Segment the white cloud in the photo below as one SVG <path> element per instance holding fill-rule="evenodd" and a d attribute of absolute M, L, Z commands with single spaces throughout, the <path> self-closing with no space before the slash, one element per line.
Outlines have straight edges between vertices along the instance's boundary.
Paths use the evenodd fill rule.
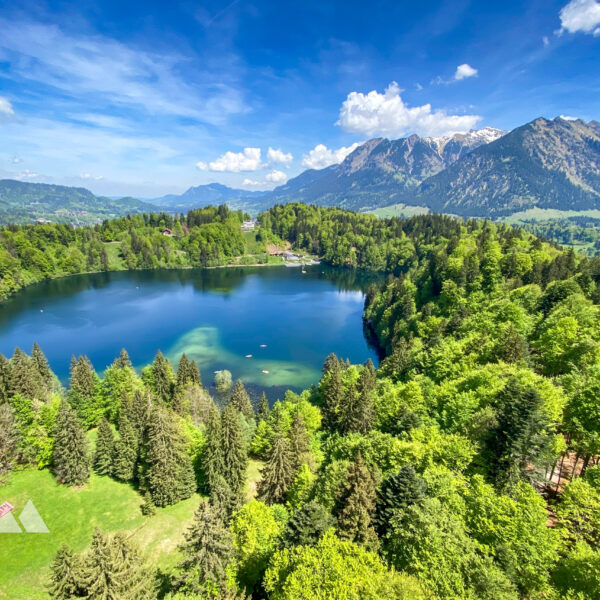
<path fill-rule="evenodd" d="M 321 169 L 331 165 L 340 163 L 361 144 L 355 143 L 347 147 L 341 147 L 337 149 L 329 149 L 323 144 L 319 144 L 306 155 L 303 156 L 302 165 L 310 169 Z"/>
<path fill-rule="evenodd" d="M 269 163 L 274 164 L 283 164 L 287 166 L 291 163 L 293 159 L 293 155 L 290 153 L 285 153 L 280 149 L 274 149 L 269 146 L 267 153 L 267 158 Z"/>
<path fill-rule="evenodd" d="M 543 36 L 542 40 L 544 47 L 548 47 L 550 45 L 550 41 L 548 37 L 549 36 Z"/>
<path fill-rule="evenodd" d="M 15 174 L 14 178 L 18 180 L 36 179 L 40 177 L 40 175 L 27 169 L 19 173 Z"/>
<path fill-rule="evenodd" d="M 559 14 L 562 28 L 557 32 L 561 34 L 566 31 L 570 33 L 582 32 L 596 36 L 600 35 L 600 2 L 593 0 L 572 0 L 562 8 Z"/>
<path fill-rule="evenodd" d="M 235 78 L 235 71 L 228 62 L 232 59 L 226 56 L 211 60 L 210 67 L 195 70 L 196 75 L 193 80 L 181 74 L 191 60 L 188 56 L 145 51 L 101 35 L 71 34 L 56 26 L 30 20 L 0 19 L 0 60 L 7 65 L 4 75 L 17 82 L 32 81 L 58 89 L 80 103 L 91 98 L 96 107 L 102 99 L 108 106 L 121 105 L 143 109 L 151 115 L 173 115 L 193 118 L 213 124 L 223 123 L 229 115 L 248 111 Z"/>
<path fill-rule="evenodd" d="M 401 137 L 407 134 L 414 133 L 426 136 L 441 136 L 459 132 L 465 132 L 473 128 L 482 117 L 475 115 L 449 115 L 443 110 L 432 111 L 431 105 L 427 104 L 410 108 L 404 103 L 401 97 L 401 90 L 396 82 L 392 82 L 383 94 L 373 90 L 367 94 L 356 92 L 351 92 L 343 103 L 340 112 L 337 124 L 347 131 L 373 136 Z"/>
<path fill-rule="evenodd" d="M 23 159 L 17 156 L 13 156 L 10 162 L 13 164 L 18 164 L 23 162 Z"/>
<path fill-rule="evenodd" d="M 0 97 L 0 119 L 4 117 L 11 117 L 15 115 L 13 107 L 11 103 L 8 99 L 4 97 Z"/>
<path fill-rule="evenodd" d="M 579 117 L 572 116 L 566 115 L 560 115 L 560 118 L 564 120 L 570 121 L 574 121 L 578 120 Z"/>
<path fill-rule="evenodd" d="M 465 63 L 458 66 L 454 76 L 454 80 L 459 81 L 468 78 L 477 76 L 478 70 L 466 63 Z"/>
<path fill-rule="evenodd" d="M 98 181 L 103 179 L 103 176 L 97 176 L 87 173 L 83 173 L 78 176 L 82 179 L 88 180 L 89 179 L 93 180 Z"/>
<path fill-rule="evenodd" d="M 263 185 L 258 181 L 247 178 L 245 178 L 242 183 L 242 186 L 247 187 L 251 187 Z"/>
<path fill-rule="evenodd" d="M 278 170 L 274 170 L 267 174 L 265 178 L 268 182 L 276 184 L 284 184 L 287 180 L 287 174 L 282 171 Z"/>
<path fill-rule="evenodd" d="M 245 147 L 243 152 L 236 153 L 229 151 L 224 154 L 215 160 L 208 163 L 201 161 L 196 164 L 197 169 L 202 170 L 208 170 L 218 172 L 229 172 L 256 171 L 263 167 L 261 160 L 261 152 L 260 148 Z"/>

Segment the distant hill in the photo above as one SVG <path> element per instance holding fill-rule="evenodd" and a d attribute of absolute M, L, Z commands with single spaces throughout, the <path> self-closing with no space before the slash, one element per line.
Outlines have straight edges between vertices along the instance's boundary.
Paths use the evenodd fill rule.
<path fill-rule="evenodd" d="M 432 211 L 453 213 L 465 216 L 498 217 L 533 208 L 568 210 L 584 210 L 600 208 L 600 124 L 596 122 L 587 123 L 559 118 L 552 120 L 540 118 L 516 129 L 499 139 L 472 151 L 441 172 L 425 180 L 415 192 L 403 199 L 413 204 L 428 206 Z"/>
<path fill-rule="evenodd" d="M 265 198 L 272 204 L 298 201 L 326 206 L 337 206 L 357 210 L 365 210 L 400 202 L 417 191 L 420 184 L 428 178 L 442 171 L 476 148 L 500 138 L 505 132 L 490 127 L 481 130 L 440 138 L 422 138 L 416 135 L 396 140 L 379 138 L 370 140 L 353 151 L 342 163 L 320 170 L 308 170 L 276 189 Z"/>
<path fill-rule="evenodd" d="M 79 225 L 96 223 L 106 219 L 124 215 L 157 210 L 157 206 L 132 198 L 123 198 L 116 200 L 96 196 L 90 191 L 84 188 L 38 183 L 25 182 L 6 179 L 0 181 L 0 223 L 32 223 L 41 220 Z"/>
<path fill-rule="evenodd" d="M 218 183 L 211 183 L 211 184 L 195 186 L 190 188 L 182 194 L 178 195 L 171 194 L 150 200 L 153 204 L 167 208 L 171 210 L 186 211 L 195 208 L 200 208 L 210 205 L 229 204 L 232 208 L 255 211 L 262 206 L 262 200 L 267 194 L 267 192 L 256 192 L 234 189 Z"/>

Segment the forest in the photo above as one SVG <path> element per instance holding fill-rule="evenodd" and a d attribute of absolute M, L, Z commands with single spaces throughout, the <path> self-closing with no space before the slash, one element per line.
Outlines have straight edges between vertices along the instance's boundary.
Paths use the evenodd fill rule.
<path fill-rule="evenodd" d="M 523 230 L 482 220 L 465 221 L 437 215 L 390 219 L 290 203 L 261 213 L 258 236 L 263 244 L 288 243 L 329 263 L 387 272 L 386 282 L 367 291 L 363 323 L 384 357 L 377 369 L 371 361 L 358 366 L 330 353 L 324 361 L 320 382 L 299 394 L 288 392 L 270 407 L 265 397 L 251 398 L 240 380 L 217 403 L 208 393 L 196 363 L 185 356 L 174 366 L 158 351 L 152 364 L 136 373 L 125 349 L 101 375 L 85 356 L 73 357 L 68 389 L 63 389 L 38 346 L 0 358 L 0 475 L 7 484 L 20 471 L 48 470 L 63 489 L 83 489 L 94 478 L 122 482 L 135 490 L 141 513 L 149 517 L 198 495 L 198 507 L 174 553 L 172 565 L 156 565 L 122 533 L 97 528 L 85 547 L 59 546 L 44 573 L 50 598 L 342 600 L 388 599 L 491 600 L 600 599 L 600 261 L 561 249 Z M 76 230 L 61 226 L 11 227 L 0 230 L 2 282 L 7 295 L 25 284 L 65 271 L 70 251 L 79 253 L 72 272 L 102 268 L 104 246 L 120 240 L 130 268 L 168 266 L 179 261 L 194 267 L 243 252 L 240 214 L 209 208 L 167 221 L 167 216 L 136 216 Z M 161 236 L 164 226 L 180 236 Z M 254 478 L 251 465 L 260 465 Z"/>

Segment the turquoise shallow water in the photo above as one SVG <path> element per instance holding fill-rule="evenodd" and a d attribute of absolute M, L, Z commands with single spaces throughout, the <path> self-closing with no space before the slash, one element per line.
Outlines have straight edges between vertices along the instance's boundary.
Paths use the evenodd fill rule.
<path fill-rule="evenodd" d="M 122 347 L 127 348 L 135 367 L 150 363 L 159 347 L 175 364 L 183 352 L 197 360 L 205 383 L 211 383 L 216 370 L 225 368 L 257 391 L 265 388 L 270 396 L 288 388 L 299 390 L 317 382 L 324 359 L 331 351 L 353 362 L 363 362 L 369 357 L 376 361 L 376 353 L 363 336 L 362 315 L 365 289 L 378 277 L 362 272 L 316 265 L 309 267 L 304 275 L 299 268 L 274 267 L 201 270 L 141 271 L 83 275 L 45 282 L 26 289 L 0 306 L 0 352 L 10 356 L 16 345 L 29 352 L 34 341 L 38 342 L 46 354 L 52 368 L 63 381 L 67 380 L 71 355 L 86 354 L 99 372 L 111 363 Z"/>

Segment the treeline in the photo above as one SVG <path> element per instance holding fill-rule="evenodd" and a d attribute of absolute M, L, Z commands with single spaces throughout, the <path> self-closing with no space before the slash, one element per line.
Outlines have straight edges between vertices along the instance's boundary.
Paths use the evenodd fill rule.
<path fill-rule="evenodd" d="M 0 228 L 0 301 L 25 286 L 45 279 L 73 274 L 112 270 L 199 267 L 223 264 L 230 258 L 244 254 L 245 242 L 239 226 L 244 218 L 240 211 L 230 211 L 225 205 L 189 211 L 186 215 L 172 215 L 168 213 L 133 215 L 105 222 L 101 225 L 77 228 L 61 224 L 22 226 L 11 225 Z"/>
<path fill-rule="evenodd" d="M 592 217 L 580 216 L 539 221 L 532 221 L 518 224 L 518 226 L 540 237 L 553 241 L 562 245 L 576 248 L 581 252 L 590 257 L 597 255 L 600 250 L 600 219 Z"/>

